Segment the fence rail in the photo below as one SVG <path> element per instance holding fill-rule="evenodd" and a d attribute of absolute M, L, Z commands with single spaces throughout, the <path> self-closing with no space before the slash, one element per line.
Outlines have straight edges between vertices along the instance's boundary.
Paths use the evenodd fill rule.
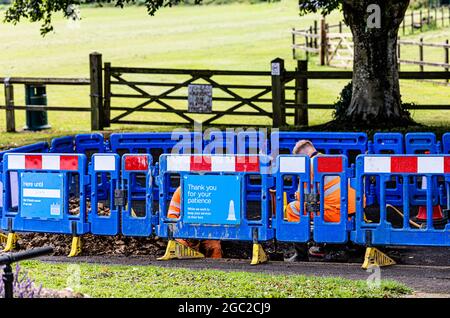
<path fill-rule="evenodd" d="M 296 71 L 286 71 L 282 58 L 273 60 L 269 71 L 198 70 L 182 69 L 142 68 L 114 67 L 109 62 L 102 65 L 100 53 L 92 53 L 90 57 L 90 78 L 1 77 L 4 83 L 5 93 L 5 104 L 0 106 L 0 110 L 5 110 L 7 131 L 15 131 L 15 111 L 20 110 L 34 111 L 91 112 L 91 130 L 101 130 L 114 124 L 139 125 L 161 125 L 190 126 L 199 122 L 198 113 L 191 113 L 186 107 L 189 95 L 186 91 L 187 87 L 200 81 L 214 87 L 215 93 L 211 96 L 214 106 L 208 113 L 200 115 L 208 117 L 201 122 L 204 126 L 270 126 L 266 124 L 255 124 L 255 117 L 269 119 L 273 127 L 287 126 L 287 118 L 294 118 L 294 125 L 308 125 L 308 111 L 315 109 L 333 109 L 335 105 L 309 103 L 308 88 L 311 80 L 352 80 L 353 71 L 309 71 L 307 61 L 298 61 Z M 90 86 L 90 94 L 91 102 L 89 106 L 75 106 L 15 105 L 13 85 L 51 85 Z M 407 80 L 450 80 L 450 72 L 431 72 L 412 71 L 399 73 L 400 79 Z M 427 110 L 450 110 L 450 105 L 430 105 L 411 105 L 408 109 Z M 151 118 L 136 117 L 130 119 L 129 115 L 136 114 L 152 114 Z M 136 101 L 136 105 L 120 104 L 123 99 Z M 242 118 L 237 123 L 235 118 L 225 122 L 228 116 L 238 116 Z M 126 77 L 130 74 L 140 74 L 139 80 Z M 120 88 L 127 88 L 133 92 L 115 91 Z M 157 88 L 160 92 L 148 92 L 148 88 Z M 166 120 L 171 113 L 176 120 Z M 237 84 L 243 81 L 247 77 L 247 84 Z"/>

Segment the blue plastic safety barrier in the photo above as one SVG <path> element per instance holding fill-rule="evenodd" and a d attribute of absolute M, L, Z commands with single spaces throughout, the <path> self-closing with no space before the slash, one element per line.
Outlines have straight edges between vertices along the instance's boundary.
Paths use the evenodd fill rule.
<path fill-rule="evenodd" d="M 181 132 L 163 133 L 113 133 L 110 137 L 110 143 L 112 152 L 122 155 L 126 153 L 137 153 L 150 154 L 154 160 L 155 164 L 159 160 L 159 156 L 164 153 L 171 153 L 172 151 L 176 153 L 185 153 L 189 154 L 202 152 L 203 144 L 201 133 L 195 133 L 180 131 Z"/>
<path fill-rule="evenodd" d="M 122 234 L 130 236 L 150 236 L 153 232 L 152 228 L 154 220 L 153 205 L 153 193 L 152 189 L 153 185 L 152 170 L 151 171 L 152 159 L 151 155 L 145 154 L 125 154 L 122 158 L 122 189 L 126 190 L 127 197 L 126 199 L 127 203 L 122 212 Z M 138 176 L 144 184 L 140 187 L 144 187 L 145 191 L 141 191 L 135 187 L 129 186 L 137 183 Z"/>
<path fill-rule="evenodd" d="M 3 180 L 2 176 L 3 174 L 3 167 L 2 163 L 4 155 L 7 153 L 45 153 L 49 151 L 49 147 L 47 142 L 40 142 L 33 144 L 19 147 L 6 150 L 0 152 L 0 194 L 3 193 Z M 17 178 L 14 174 L 11 182 L 10 187 L 17 189 L 18 185 L 17 184 Z M 3 197 L 4 196 L 0 195 L 0 221 L 2 217 L 3 200 Z"/>
<path fill-rule="evenodd" d="M 61 137 L 52 139 L 50 148 L 49 152 L 54 153 L 74 153 L 74 137 L 72 136 L 68 136 L 66 137 Z"/>
<path fill-rule="evenodd" d="M 89 172 L 91 180 L 91 191 L 90 195 L 91 201 L 91 207 L 89 215 L 89 221 L 91 225 L 91 233 L 101 235 L 115 235 L 119 233 L 119 215 L 120 211 L 118 206 L 115 201 L 115 191 L 120 189 L 120 157 L 116 154 L 93 154 L 91 162 L 89 166 Z M 99 196 L 100 193 L 99 188 L 106 184 L 107 193 L 106 197 L 103 195 Z M 105 207 L 110 210 L 105 212 Z M 100 204 L 104 206 L 102 210 Z M 99 214 L 99 212 L 103 212 L 103 214 Z"/>
<path fill-rule="evenodd" d="M 273 182 L 269 174 L 269 165 L 264 165 L 260 155 L 255 156 L 237 155 L 213 155 L 209 156 L 195 155 L 169 155 L 163 154 L 160 159 L 159 189 L 163 189 L 160 193 L 160 203 L 159 222 L 157 235 L 163 237 L 255 241 L 264 241 L 274 238 L 274 233 L 270 223 L 271 218 L 269 188 Z M 181 179 L 181 213 L 179 219 L 167 218 L 168 205 L 171 197 L 166 193 L 167 185 L 167 174 L 179 174 Z M 261 207 L 256 211 L 251 211 L 246 198 L 246 184 L 243 177 L 250 174 L 261 175 L 262 187 L 260 194 Z M 257 217 L 248 217 L 255 212 Z"/>
<path fill-rule="evenodd" d="M 368 149 L 370 154 L 405 154 L 404 136 L 400 133 L 374 133 L 373 142 L 369 141 Z M 395 206 L 399 206 L 403 203 L 402 194 L 403 192 L 399 177 L 395 177 L 390 182 L 390 187 L 386 189 L 386 201 Z M 367 204 L 372 205 L 379 201 L 379 197 L 375 194 L 379 194 L 379 183 L 376 179 L 374 183 L 367 182 L 366 196 Z"/>
<path fill-rule="evenodd" d="M 103 135 L 99 133 L 94 133 L 92 134 L 79 134 L 75 136 L 75 151 L 78 153 L 84 153 L 89 159 L 93 153 L 103 153 L 107 152 L 106 146 Z"/>
<path fill-rule="evenodd" d="M 227 154 L 231 155 L 237 153 L 237 136 L 234 131 L 225 131 L 225 132 L 214 130 L 212 130 L 204 135 L 203 144 L 204 147 L 203 154 Z"/>
<path fill-rule="evenodd" d="M 271 145 L 276 144 L 277 139 L 279 145 L 278 149 L 270 149 L 271 153 L 290 154 L 298 141 L 303 139 L 311 141 L 319 152 L 329 155 L 343 154 L 347 156 L 349 164 L 354 163 L 357 155 L 366 153 L 367 149 L 368 138 L 365 133 L 347 132 L 273 132 L 271 135 Z"/>
<path fill-rule="evenodd" d="M 86 185 L 88 181 L 85 156 L 81 154 L 31 154 L 7 153 L 4 158 L 3 169 L 4 167 L 3 182 L 5 186 L 3 197 L 4 201 L 4 206 L 2 222 L 2 229 L 7 231 L 28 232 L 41 232 L 79 235 L 89 232 L 89 225 L 86 220 L 87 211 L 86 202 Z M 78 213 L 71 215 L 69 209 L 69 188 L 72 178 L 77 178 L 79 206 Z M 18 193 L 17 202 L 13 202 L 15 189 L 10 186 L 11 177 L 17 173 Z"/>
<path fill-rule="evenodd" d="M 386 195 L 385 197 L 386 182 L 393 176 L 399 176 L 407 180 L 412 176 L 425 176 L 427 180 L 426 198 L 427 220 L 433 220 L 433 194 L 434 188 L 432 180 L 442 176 L 445 180 L 447 192 L 449 191 L 450 173 L 450 156 L 434 155 L 364 155 L 358 157 L 356 169 L 357 187 L 357 206 L 356 229 L 352 234 L 352 240 L 357 243 L 362 244 L 385 245 L 412 245 L 435 246 L 450 246 L 450 223 L 442 229 L 436 229 L 432 222 L 427 222 L 426 228 L 417 229 L 409 222 L 412 197 L 408 181 L 403 183 L 403 227 L 395 228 L 387 220 Z M 364 183 L 366 179 L 376 175 L 380 180 L 380 200 L 379 204 L 380 216 L 379 222 L 370 223 L 364 220 Z"/>
<path fill-rule="evenodd" d="M 445 133 L 442 138 L 443 152 L 445 154 L 450 154 L 450 133 Z"/>
<path fill-rule="evenodd" d="M 373 137 L 373 141 L 369 141 L 368 146 L 368 153 L 373 154 L 404 154 L 405 152 L 404 139 L 403 134 L 399 133 L 375 133 Z"/>
<path fill-rule="evenodd" d="M 306 156 L 300 155 L 295 156 L 291 155 L 280 155 L 277 157 L 276 184 L 276 235 L 277 240 L 288 242 L 306 242 L 310 240 L 310 214 L 305 212 L 305 194 L 310 193 L 310 158 Z M 295 204 L 295 199 L 294 192 L 298 190 L 298 196 L 300 212 L 299 213 L 299 222 L 289 222 L 285 216 L 284 193 L 286 193 L 287 200 L 286 204 Z M 285 184 L 286 177 L 295 185 L 286 187 Z"/>
<path fill-rule="evenodd" d="M 418 132 L 414 133 L 407 133 L 405 136 L 405 148 L 406 154 L 436 154 L 441 153 L 440 148 L 440 142 L 438 142 L 434 133 L 427 133 Z"/>
<path fill-rule="evenodd" d="M 314 228 L 313 237 L 315 242 L 320 243 L 345 243 L 349 240 L 349 235 L 354 220 L 349 216 L 348 205 L 348 187 L 350 183 L 347 165 L 347 157 L 343 156 L 318 156 L 313 159 L 313 168 L 312 193 L 318 193 L 320 197 L 320 210 L 319 215 L 315 215 L 314 220 Z M 340 189 L 340 222 L 328 222 L 324 220 L 325 212 L 325 197 Z M 340 180 L 330 188 L 325 189 L 326 183 L 333 182 L 336 177 Z M 350 211 L 354 213 L 356 211 Z"/>

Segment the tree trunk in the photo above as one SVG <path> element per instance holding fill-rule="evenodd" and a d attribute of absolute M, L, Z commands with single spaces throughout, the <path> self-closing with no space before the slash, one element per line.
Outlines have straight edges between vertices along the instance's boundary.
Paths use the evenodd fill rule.
<path fill-rule="evenodd" d="M 343 0 L 343 10 L 346 23 L 352 30 L 354 45 L 353 90 L 351 103 L 345 114 L 345 121 L 350 122 L 358 126 L 370 126 L 374 127 L 387 126 L 404 126 L 413 123 L 408 112 L 402 109 L 399 81 L 397 53 L 397 37 L 399 28 L 402 22 L 410 0 Z M 380 27 L 368 27 L 368 21 L 373 21 L 371 17 L 372 12 L 366 12 L 370 4 L 377 4 L 380 8 Z"/>

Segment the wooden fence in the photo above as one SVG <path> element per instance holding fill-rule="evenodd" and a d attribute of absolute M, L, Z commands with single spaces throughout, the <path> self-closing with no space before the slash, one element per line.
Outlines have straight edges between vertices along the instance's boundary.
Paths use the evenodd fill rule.
<path fill-rule="evenodd" d="M 298 50 L 305 52 L 306 59 L 308 60 L 310 54 L 320 54 L 320 65 L 324 65 L 340 67 L 347 67 L 351 66 L 353 59 L 353 46 L 352 35 L 347 27 L 342 22 L 332 25 L 327 24 L 324 18 L 319 21 L 314 21 L 314 25 L 307 29 L 298 29 L 292 28 L 292 55 L 295 60 L 299 58 Z M 429 43 L 422 41 L 406 41 L 399 38 L 398 45 L 399 62 L 402 64 L 412 64 L 419 65 L 422 72 L 425 66 L 443 67 L 444 71 L 448 71 L 449 65 L 448 54 L 449 56 L 449 45 L 448 40 L 443 43 Z M 450 6 L 444 7 L 429 8 L 425 10 L 416 11 L 412 11 L 406 15 L 401 28 L 404 35 L 410 30 L 410 34 L 416 32 L 425 30 L 424 26 L 430 27 L 443 27 L 450 26 Z M 419 54 L 419 60 L 412 60 L 400 59 L 401 46 L 417 46 Z M 426 61 L 424 53 L 424 47 L 442 48 L 442 53 L 443 62 L 430 61 Z"/>
<path fill-rule="evenodd" d="M 299 61 L 295 71 L 285 70 L 283 59 L 276 59 L 271 62 L 269 71 L 197 70 L 185 69 L 136 68 L 112 66 L 106 62 L 102 68 L 102 55 L 94 52 L 90 57 L 90 78 L 0 78 L 5 84 L 5 105 L 0 105 L 0 109 L 5 109 L 7 132 L 15 131 L 15 110 L 91 112 L 91 130 L 101 130 L 114 124 L 139 125 L 154 125 L 191 126 L 198 122 L 207 126 L 264 126 L 281 127 L 287 125 L 287 119 L 293 117 L 295 125 L 308 125 L 308 111 L 314 109 L 333 109 L 334 104 L 310 104 L 308 92 L 311 80 L 352 80 L 352 71 L 335 71 L 331 72 L 308 71 L 308 61 Z M 90 106 L 70 107 L 72 106 L 15 105 L 13 84 L 90 86 Z M 197 113 L 190 113 L 187 106 L 188 96 L 186 87 L 199 81 L 211 86 L 216 90 L 212 96 L 213 107 L 204 120 L 200 120 Z M 450 80 L 450 72 L 400 72 L 400 79 L 417 80 Z M 450 110 L 450 105 L 414 105 L 409 109 L 434 110 Z M 255 118 L 269 119 L 271 124 L 255 124 Z M 126 104 L 121 105 L 120 101 L 140 101 L 135 105 Z M 147 120 L 140 114 L 152 114 L 151 119 Z M 147 90 L 155 88 L 159 89 L 158 94 Z M 182 80 L 173 80 L 177 76 L 183 76 Z M 133 92 L 122 92 L 124 87 Z M 168 119 L 168 115 L 177 118 L 177 120 Z M 139 75 L 139 79 L 129 77 Z M 246 84 L 241 84 L 245 78 Z M 134 114 L 135 118 L 129 118 Z"/>
<path fill-rule="evenodd" d="M 329 27 L 325 24 L 325 20 L 321 20 L 321 32 L 318 34 L 315 33 L 313 28 L 309 31 L 292 30 L 292 54 L 295 60 L 298 58 L 297 50 L 305 51 L 307 61 L 309 58 L 310 54 L 320 54 L 320 64 L 324 65 L 347 68 L 352 66 L 353 58 L 353 38 L 351 33 L 343 33 L 341 26 L 338 33 L 333 33 L 329 32 Z M 448 38 L 444 43 L 437 43 L 425 42 L 422 37 L 419 41 L 403 40 L 399 38 L 397 52 L 400 64 L 418 65 L 420 71 L 424 72 L 424 67 L 427 66 L 443 68 L 444 71 L 448 72 L 450 67 L 450 62 L 449 55 L 450 47 Z M 426 60 L 425 51 L 425 47 L 440 49 L 442 53 L 442 62 L 432 61 Z M 418 60 L 407 59 L 403 59 L 401 55 L 403 46 L 410 48 L 411 46 L 416 47 L 418 55 Z M 299 37 L 304 38 L 304 43 L 299 43 Z"/>
<path fill-rule="evenodd" d="M 0 77 L 0 81 L 4 83 L 5 104 L 0 106 L 0 110 L 5 110 L 6 116 L 6 132 L 16 132 L 15 117 L 15 110 L 62 112 L 91 112 L 91 130 L 98 130 L 103 128 L 101 125 L 101 116 L 100 111 L 103 107 L 103 101 L 102 66 L 102 55 L 98 53 L 93 53 L 89 55 L 90 73 L 90 78 L 60 78 L 26 77 Z M 80 106 L 64 106 L 28 105 L 16 105 L 14 98 L 14 85 L 46 85 L 79 86 L 90 86 L 90 105 Z"/>

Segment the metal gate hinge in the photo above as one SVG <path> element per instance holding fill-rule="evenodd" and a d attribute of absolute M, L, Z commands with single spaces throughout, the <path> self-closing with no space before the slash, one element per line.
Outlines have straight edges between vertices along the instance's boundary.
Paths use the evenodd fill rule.
<path fill-rule="evenodd" d="M 116 206 L 120 206 L 122 207 L 126 205 L 126 200 L 127 196 L 126 194 L 126 190 L 119 189 L 115 189 L 114 192 L 114 205 Z"/>
<path fill-rule="evenodd" d="M 312 213 L 317 216 L 320 211 L 320 195 L 315 193 L 308 193 L 310 194 L 305 194 L 306 209 L 307 213 Z"/>

